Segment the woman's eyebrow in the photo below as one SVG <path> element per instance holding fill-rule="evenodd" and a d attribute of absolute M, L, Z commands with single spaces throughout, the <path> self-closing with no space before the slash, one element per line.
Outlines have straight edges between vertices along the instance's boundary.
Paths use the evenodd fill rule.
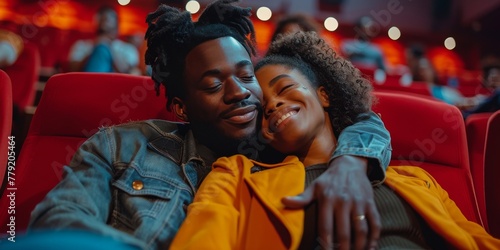
<path fill-rule="evenodd" d="M 283 78 L 290 78 L 292 77 L 286 74 L 282 74 L 280 75 L 279 75 L 273 78 L 269 83 L 269 87 L 273 87 L 276 83 L 279 80 Z"/>

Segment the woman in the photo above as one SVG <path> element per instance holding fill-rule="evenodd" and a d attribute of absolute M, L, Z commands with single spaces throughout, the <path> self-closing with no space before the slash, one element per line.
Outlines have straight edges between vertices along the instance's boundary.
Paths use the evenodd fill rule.
<path fill-rule="evenodd" d="M 281 202 L 282 198 L 300 193 L 311 181 L 326 169 L 326 163 L 335 148 L 336 137 L 344 127 L 351 125 L 355 117 L 370 110 L 371 104 L 370 85 L 350 63 L 339 57 L 315 33 L 299 33 L 293 36 L 287 36 L 273 43 L 266 58 L 256 66 L 256 74 L 264 94 L 262 125 L 261 133 L 274 149 L 289 156 L 277 164 L 266 164 L 253 161 L 241 155 L 222 158 L 214 163 L 212 172 L 205 179 L 188 211 L 188 215 L 173 243 L 172 249 L 314 249 L 318 246 L 330 249 L 333 245 L 332 241 L 317 235 L 315 225 L 317 211 L 314 206 L 301 210 L 285 209 Z M 488 235 L 482 227 L 467 220 L 446 193 L 427 172 L 417 167 L 395 167 L 388 170 L 385 184 L 374 187 L 375 200 L 383 223 L 378 248 L 413 249 L 432 248 L 495 249 L 500 247 L 500 241 Z M 365 216 L 355 211 L 353 218 L 342 218 L 345 226 L 360 227 Z M 345 245 L 339 244 L 338 248 L 345 249 Z M 362 246 L 353 246 L 358 250 Z"/>

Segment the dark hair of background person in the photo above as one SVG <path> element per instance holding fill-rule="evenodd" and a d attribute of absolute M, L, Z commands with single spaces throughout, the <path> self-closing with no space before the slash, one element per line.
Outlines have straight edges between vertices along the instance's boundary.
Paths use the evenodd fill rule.
<path fill-rule="evenodd" d="M 491 73 L 491 71 L 495 69 L 500 70 L 500 64 L 492 64 L 483 67 L 483 84 L 486 84 L 486 82 Z M 492 87 L 490 86 L 485 86 L 488 87 Z"/>
<path fill-rule="evenodd" d="M 185 62 L 185 58 L 191 49 L 204 42 L 224 37 L 232 37 L 241 43 L 250 56 L 255 56 L 256 50 L 255 33 L 253 25 L 249 17 L 251 14 L 250 8 L 243 8 L 231 4 L 239 0 L 220 0 L 214 2 L 207 6 L 205 10 L 200 16 L 197 22 L 193 22 L 189 12 L 180 10 L 166 5 L 160 5 L 156 11 L 148 15 L 146 20 L 148 27 L 145 37 L 147 41 L 147 50 L 145 54 L 145 63 L 152 66 L 152 78 L 156 85 L 157 94 L 161 85 L 167 89 L 166 93 L 167 101 L 167 109 L 170 110 L 170 106 L 174 97 L 184 98 L 184 81 L 183 81 Z"/>
<path fill-rule="evenodd" d="M 413 44 L 408 47 L 406 57 L 407 55 L 407 63 L 411 73 L 414 81 L 431 82 L 429 83 L 437 84 L 439 83 L 439 79 L 436 71 L 431 61 L 427 58 L 425 48 L 420 44 Z"/>
<path fill-rule="evenodd" d="M 354 30 L 356 34 L 354 35 L 359 39 L 364 41 L 368 41 L 370 40 L 377 35 L 376 30 L 376 28 L 374 31 L 375 22 L 372 17 L 368 16 L 362 16 L 356 21 Z"/>
<path fill-rule="evenodd" d="M 423 57 L 425 57 L 425 51 L 422 45 L 418 44 L 412 44 L 409 48 L 409 50 L 411 54 L 414 58 L 419 59 Z"/>
<path fill-rule="evenodd" d="M 105 34 L 106 33 L 110 31 L 102 29 L 101 24 L 101 23 L 103 16 L 109 13 L 112 17 L 113 18 L 115 19 L 116 25 L 114 28 L 114 30 L 115 28 L 117 33 L 118 29 L 118 15 L 116 9 L 110 6 L 104 5 L 99 8 L 96 13 L 95 18 L 98 23 L 97 35 Z"/>
<path fill-rule="evenodd" d="M 283 18 L 279 20 L 276 26 L 276 28 L 272 36 L 271 41 L 273 41 L 277 40 L 278 36 L 284 32 L 285 28 L 289 25 L 295 24 L 299 26 L 302 31 L 307 32 L 312 31 L 317 32 L 320 30 L 318 25 L 314 19 L 307 15 L 303 14 L 293 14 L 295 15 L 290 15 Z"/>

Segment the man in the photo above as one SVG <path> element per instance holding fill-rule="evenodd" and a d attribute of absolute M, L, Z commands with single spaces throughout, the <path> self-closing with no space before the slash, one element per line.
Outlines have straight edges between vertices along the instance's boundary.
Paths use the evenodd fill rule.
<path fill-rule="evenodd" d="M 467 118 L 470 114 L 483 113 L 494 112 L 500 109 L 500 65 L 490 65 L 483 69 L 484 86 L 492 90 L 492 94 L 485 99 L 481 101 L 478 105 L 471 109 L 463 111 L 464 118 Z"/>
<path fill-rule="evenodd" d="M 96 31 L 97 35 L 95 39 L 91 40 L 78 40 L 72 47 L 69 56 L 69 66 L 71 71 L 100 72 L 109 72 L 134 73 L 139 62 L 139 57 L 137 49 L 131 44 L 122 41 L 118 39 L 118 15 L 114 9 L 106 6 L 99 9 L 96 15 Z"/>
<path fill-rule="evenodd" d="M 167 106 L 173 110 L 179 118 L 190 123 L 186 125 L 155 120 L 132 123 L 102 129 L 81 146 L 69 167 L 65 167 L 65 178 L 34 210 L 30 224 L 31 229 L 42 228 L 77 228 L 113 237 L 127 243 L 150 249 L 164 249 L 168 247 L 185 217 L 187 205 L 191 203 L 198 186 L 211 168 L 211 163 L 220 156 L 228 156 L 246 151 L 257 152 L 262 144 L 255 143 L 258 114 L 261 108 L 261 90 L 255 78 L 251 58 L 255 51 L 253 26 L 249 18 L 250 10 L 230 5 L 235 0 L 222 0 L 209 5 L 197 22 L 192 22 L 190 14 L 164 5 L 148 16 L 146 63 L 152 66 L 153 78 L 158 85 L 163 84 L 167 89 Z M 380 224 L 367 174 L 372 181 L 382 181 L 390 158 L 390 138 L 379 118 L 371 113 L 368 119 L 358 121 L 342 133 L 328 170 L 300 195 L 285 201 L 285 205 L 294 208 L 302 208 L 317 199 L 320 212 L 329 220 L 321 221 L 319 231 L 324 236 L 320 239 L 329 245 L 335 239 L 343 248 L 348 249 L 351 242 L 351 228 L 338 227 L 333 234 L 334 224 L 338 218 L 351 218 L 354 230 L 353 239 L 361 246 L 375 247 L 380 228 Z M 362 215 L 350 211 L 364 211 Z"/>

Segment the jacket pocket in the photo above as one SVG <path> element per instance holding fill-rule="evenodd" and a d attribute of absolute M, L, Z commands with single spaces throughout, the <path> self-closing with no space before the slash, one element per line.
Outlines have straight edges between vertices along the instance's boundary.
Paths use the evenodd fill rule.
<path fill-rule="evenodd" d="M 181 176 L 172 176 L 172 172 L 168 175 L 160 176 L 140 171 L 140 167 L 130 165 L 112 184 L 114 188 L 113 195 L 113 207 L 110 222 L 115 228 L 125 231 L 144 241 L 152 248 L 169 243 L 177 231 L 185 217 L 185 212 L 183 209 L 183 204 L 188 204 L 193 200 L 190 191 L 184 183 Z"/>

